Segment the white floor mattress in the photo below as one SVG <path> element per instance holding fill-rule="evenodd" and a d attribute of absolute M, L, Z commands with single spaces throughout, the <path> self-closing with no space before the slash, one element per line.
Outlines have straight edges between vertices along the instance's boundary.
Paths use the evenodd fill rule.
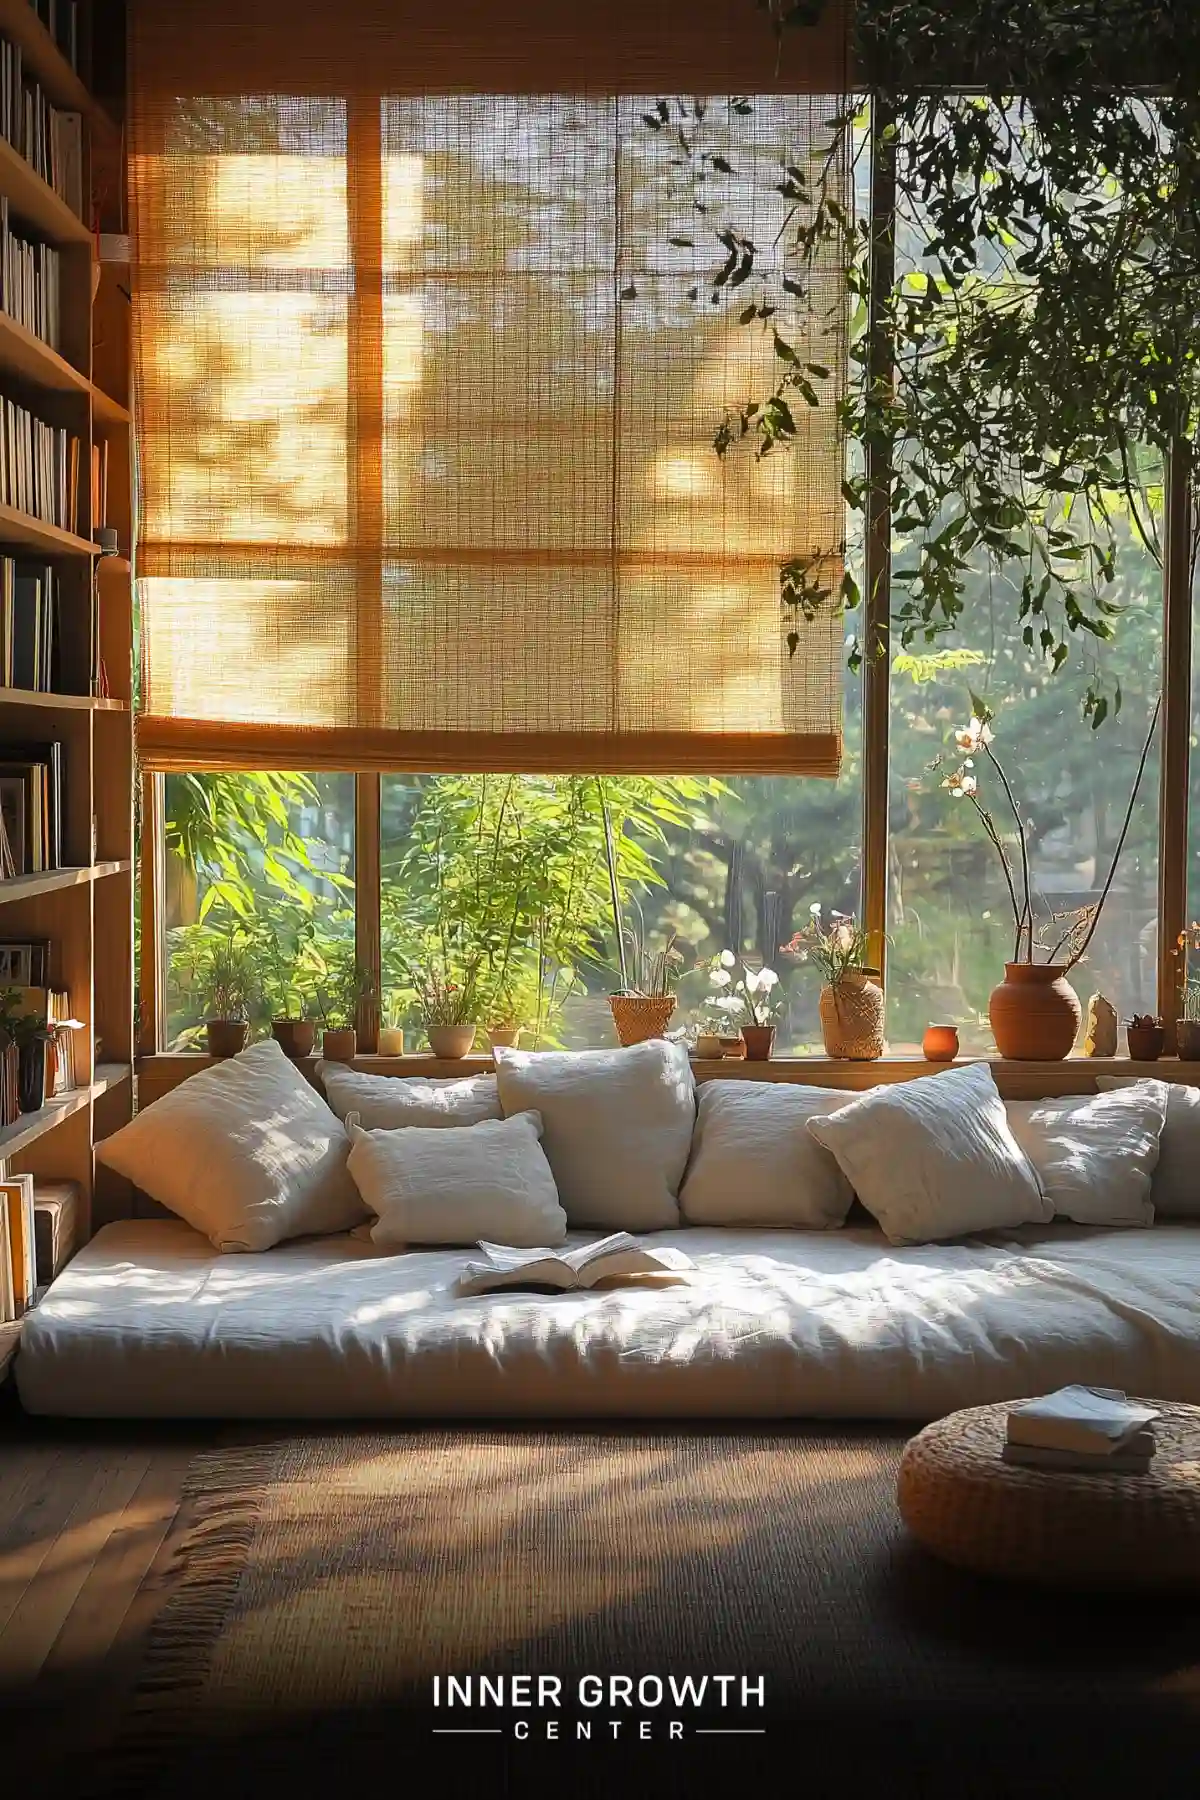
<path fill-rule="evenodd" d="M 1180 1225 L 1111 1233 L 1055 1226 L 950 1245 L 895 1249 L 869 1229 L 810 1233 L 695 1230 L 658 1234 L 650 1241 L 683 1245 L 700 1267 L 695 1285 L 672 1290 L 456 1299 L 448 1288 L 468 1251 L 384 1253 L 345 1237 L 301 1241 L 256 1255 L 221 1255 L 181 1222 L 143 1221 L 108 1225 L 74 1260 L 26 1323 L 15 1373 L 22 1402 L 33 1413 L 73 1416 L 338 1417 L 686 1416 L 931 1418 L 965 1405 L 1022 1396 L 1078 1379 L 1166 1399 L 1200 1402 L 1200 1229 Z"/>

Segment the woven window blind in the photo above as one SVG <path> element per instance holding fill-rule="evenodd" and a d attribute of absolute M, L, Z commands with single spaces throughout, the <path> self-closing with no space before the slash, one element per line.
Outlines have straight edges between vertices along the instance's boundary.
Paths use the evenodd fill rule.
<path fill-rule="evenodd" d="M 816 272 L 812 308 L 777 323 L 809 359 L 835 371 L 791 454 L 716 458 L 711 435 L 723 412 L 769 386 L 775 358 L 769 335 L 738 325 L 739 301 L 711 306 L 712 211 L 746 224 L 767 255 L 785 218 L 780 164 L 822 160 L 845 71 L 837 10 L 812 33 L 791 33 L 784 61 L 750 0 L 622 0 L 578 10 L 554 0 L 464 0 L 449 9 L 348 0 L 336 8 L 268 0 L 134 0 L 131 22 L 131 147 L 144 709 L 138 739 L 147 766 L 836 773 L 840 755 L 841 620 L 831 604 L 787 650 L 778 567 L 793 556 L 814 557 L 836 592 L 843 557 L 842 450 L 834 406 L 846 365 L 844 276 L 834 251 Z M 672 129 L 653 132 L 643 116 L 678 93 Z"/>

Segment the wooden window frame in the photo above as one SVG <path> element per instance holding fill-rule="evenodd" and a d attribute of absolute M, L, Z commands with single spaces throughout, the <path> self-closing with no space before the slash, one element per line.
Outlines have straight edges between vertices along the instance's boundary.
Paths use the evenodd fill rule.
<path fill-rule="evenodd" d="M 1174 1053 L 1174 1024 L 1181 1011 L 1183 964 L 1175 945 L 1187 919 L 1187 875 L 1192 693 L 1192 559 L 1194 475 L 1183 445 L 1166 469 L 1163 575 L 1162 719 L 1160 737 L 1157 1006 Z M 862 918 L 885 986 L 890 825 L 891 573 L 890 469 L 885 452 L 873 446 L 868 450 L 863 619 Z M 354 407 L 372 429 L 355 433 L 354 493 L 361 542 L 378 535 L 382 583 L 382 390 L 361 372 L 382 370 L 382 291 L 357 294 L 351 313 L 350 364 Z M 162 894 L 164 867 L 162 776 L 147 773 L 142 784 L 142 887 L 139 1049 L 144 1058 L 161 1052 L 163 963 Z M 871 125 L 871 293 L 868 323 L 868 381 L 887 387 L 894 378 L 876 297 L 890 291 L 894 275 L 895 163 L 885 114 L 874 104 Z M 369 772 L 355 776 L 355 938 L 357 959 L 379 985 L 381 978 L 381 775 Z M 363 107 L 350 120 L 349 155 L 382 172 L 379 108 Z M 368 637 L 380 629 L 383 592 L 361 587 L 356 628 Z M 380 1020 L 377 996 L 361 1007 L 358 1024 L 362 1051 L 375 1051 Z M 351 222 L 352 248 L 368 250 L 380 222 L 361 207 Z"/>

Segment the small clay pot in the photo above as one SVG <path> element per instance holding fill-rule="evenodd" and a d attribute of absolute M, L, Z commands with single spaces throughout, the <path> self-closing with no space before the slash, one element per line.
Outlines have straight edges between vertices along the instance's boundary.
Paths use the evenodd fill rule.
<path fill-rule="evenodd" d="M 493 1027 L 488 1029 L 488 1041 L 491 1049 L 502 1048 L 514 1048 L 518 1046 L 521 1033 L 521 1027 Z"/>
<path fill-rule="evenodd" d="M 351 1062 L 357 1053 L 357 1034 L 355 1028 L 334 1028 L 324 1030 L 322 1036 L 322 1055 L 325 1060 L 339 1062 Z"/>
<path fill-rule="evenodd" d="M 696 1058 L 700 1060 L 720 1060 L 722 1056 L 721 1040 L 719 1035 L 711 1033 L 702 1033 L 697 1036 L 694 1052 Z"/>
<path fill-rule="evenodd" d="M 1142 1061 L 1157 1061 L 1162 1055 L 1165 1042 L 1165 1029 L 1160 1026 L 1144 1026 L 1140 1027 L 1128 1026 L 1126 1032 L 1130 1059 Z"/>
<path fill-rule="evenodd" d="M 315 1041 L 315 1025 L 313 1021 L 304 1019 L 277 1019 L 272 1021 L 271 1030 L 273 1038 L 278 1042 L 286 1055 L 293 1059 L 300 1059 L 311 1055 Z"/>
<path fill-rule="evenodd" d="M 722 1059 L 737 1060 L 742 1060 L 746 1058 L 747 1048 L 744 1040 L 740 1034 L 735 1037 L 723 1036 L 718 1038 Z"/>
<path fill-rule="evenodd" d="M 212 1057 L 224 1059 L 237 1055 L 246 1047 L 249 1030 L 248 1022 L 241 1020 L 211 1020 L 206 1023 L 206 1031 L 208 1052 Z"/>
<path fill-rule="evenodd" d="M 757 1062 L 771 1060 L 776 1034 L 776 1027 L 772 1025 L 765 1026 L 749 1025 L 742 1027 L 741 1035 L 745 1046 L 746 1060 Z"/>
<path fill-rule="evenodd" d="M 1181 1060 L 1200 1060 L 1200 1020 L 1177 1020 L 1176 1025 L 1177 1053 Z"/>
<path fill-rule="evenodd" d="M 960 1046 L 957 1028 L 951 1024 L 930 1023 L 924 1034 L 922 1048 L 925 1059 L 932 1062 L 951 1062 L 958 1055 Z"/>
<path fill-rule="evenodd" d="M 473 1045 L 477 1028 L 474 1023 L 460 1025 L 427 1027 L 427 1036 L 433 1056 L 443 1060 L 460 1060 L 469 1055 Z"/>

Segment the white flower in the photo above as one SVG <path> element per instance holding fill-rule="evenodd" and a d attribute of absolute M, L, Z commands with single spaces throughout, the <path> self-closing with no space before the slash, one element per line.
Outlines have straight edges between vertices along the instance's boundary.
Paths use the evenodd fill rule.
<path fill-rule="evenodd" d="M 759 973 L 759 987 L 767 991 L 778 985 L 779 977 L 774 970 L 764 967 Z"/>
<path fill-rule="evenodd" d="M 727 1013 L 742 1010 L 742 1002 L 733 995 L 726 995 L 715 999 L 712 1004 L 715 1008 Z"/>
<path fill-rule="evenodd" d="M 957 798 L 973 796 L 977 792 L 978 784 L 977 779 L 964 765 L 943 781 L 942 786 L 949 791 L 951 797 Z"/>
<path fill-rule="evenodd" d="M 710 972 L 710 984 L 716 987 L 724 987 L 729 985 L 731 978 L 727 970 L 723 968 L 718 968 Z"/>
<path fill-rule="evenodd" d="M 989 726 L 972 714 L 966 729 L 956 730 L 954 735 L 956 746 L 962 751 L 973 753 L 982 745 L 992 742 L 993 734 Z"/>
<path fill-rule="evenodd" d="M 809 912 L 811 916 L 818 917 L 822 911 L 822 905 L 819 901 L 810 905 Z"/>
<path fill-rule="evenodd" d="M 748 970 L 745 977 L 745 986 L 748 993 L 756 993 L 761 983 L 761 974 Z"/>
<path fill-rule="evenodd" d="M 730 950 L 726 949 L 721 952 L 719 958 L 719 962 L 722 967 L 726 969 L 732 968 L 736 962 L 736 957 Z"/>

